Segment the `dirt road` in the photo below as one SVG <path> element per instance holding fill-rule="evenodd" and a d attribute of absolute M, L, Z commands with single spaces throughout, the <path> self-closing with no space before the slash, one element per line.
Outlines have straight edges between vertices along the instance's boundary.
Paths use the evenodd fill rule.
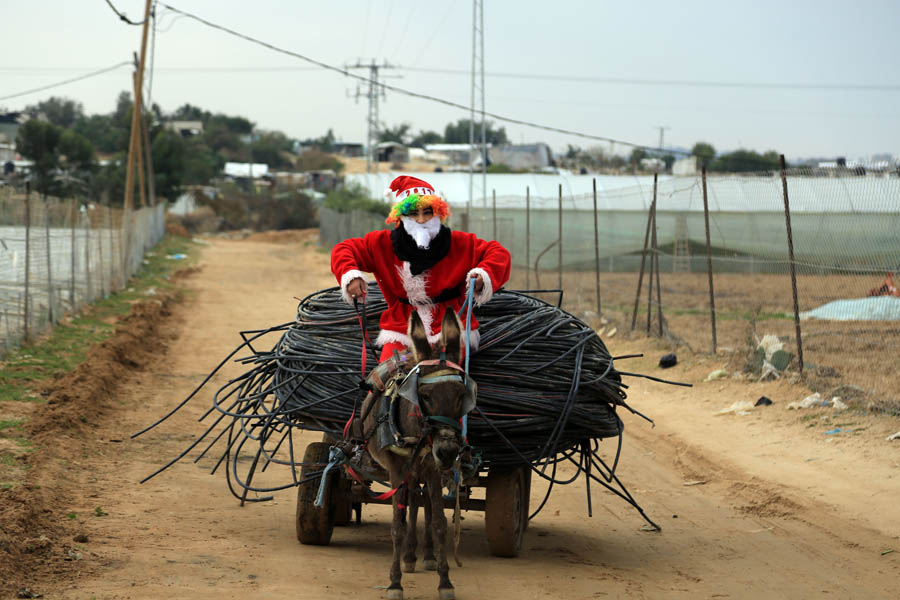
<path fill-rule="evenodd" d="M 723 365 L 726 359 L 683 357 L 681 365 L 659 374 L 698 384 L 690 390 L 631 379 L 630 403 L 657 421 L 655 429 L 636 417 L 626 417 L 625 447 L 618 473 L 649 515 L 662 525 L 661 533 L 642 531 L 641 517 L 623 502 L 594 488 L 594 516 L 587 518 L 584 483 L 555 489 L 544 511 L 531 523 L 520 558 L 503 560 L 489 555 L 481 513 L 465 514 L 460 552 L 463 568 L 450 567 L 458 598 L 897 598 L 900 579 L 900 444 L 884 438 L 900 428 L 898 419 L 860 415 L 833 416 L 826 408 L 802 413 L 784 410 L 787 403 L 807 395 L 803 388 L 782 383 L 752 384 L 734 379 L 700 382 L 709 371 Z M 367 598 L 384 598 L 390 559 L 389 508 L 365 507 L 363 525 L 337 528 L 330 547 L 302 547 L 294 536 L 294 492 L 280 492 L 272 502 L 241 506 L 227 491 L 224 475 L 209 476 L 212 458 L 193 463 L 196 452 L 144 485 L 137 482 L 183 449 L 202 429 L 196 420 L 210 404 L 207 394 L 158 428 L 132 441 L 128 436 L 156 419 L 182 399 L 239 341 L 238 330 L 263 328 L 293 319 L 297 297 L 333 284 L 326 255 L 316 249 L 312 232 L 293 236 L 264 236 L 241 241 L 214 239 L 204 251 L 201 269 L 187 280 L 189 295 L 162 329 L 167 348 L 116 391 L 118 410 L 72 465 L 68 482 L 76 501 L 59 511 L 79 514 L 88 542 L 81 544 L 80 576 L 33 582 L 46 598 Z M 662 347 L 648 341 L 620 338 L 606 340 L 614 355 L 644 350 L 649 357 L 620 364 L 622 369 L 654 374 Z M 437 575 L 428 571 L 403 576 L 406 598 L 436 598 Z M 739 399 L 755 399 L 764 394 L 777 403 L 744 416 L 712 414 Z M 532 503 L 536 507 L 545 488 L 535 482 Z M 220 384 L 240 370 L 239 365 L 213 382 Z"/>

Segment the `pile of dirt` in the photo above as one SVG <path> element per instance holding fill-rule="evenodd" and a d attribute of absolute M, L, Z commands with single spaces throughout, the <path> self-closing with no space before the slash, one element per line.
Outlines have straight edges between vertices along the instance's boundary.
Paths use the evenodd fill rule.
<path fill-rule="evenodd" d="M 99 426 L 105 414 L 115 405 L 114 394 L 117 388 L 128 380 L 129 373 L 142 369 L 154 353 L 166 349 L 158 331 L 164 319 L 170 315 L 170 304 L 175 301 L 175 293 L 134 304 L 130 313 L 119 321 L 113 336 L 91 348 L 85 361 L 74 370 L 48 383 L 40 394 L 48 398 L 46 405 L 39 405 L 33 412 L 27 428 L 36 450 L 23 457 L 27 470 L 24 484 L 0 492 L 0 596 L 9 597 L 26 589 L 29 582 L 37 580 L 47 573 L 63 574 L 76 569 L 73 558 L 75 552 L 73 542 L 82 535 L 76 522 L 67 518 L 65 507 L 70 505 L 73 490 L 65 483 L 69 462 L 83 454 L 86 447 L 97 441 L 89 433 Z"/>

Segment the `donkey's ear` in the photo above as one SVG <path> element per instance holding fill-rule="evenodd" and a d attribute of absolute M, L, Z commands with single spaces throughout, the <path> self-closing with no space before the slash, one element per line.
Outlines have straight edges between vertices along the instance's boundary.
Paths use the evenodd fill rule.
<path fill-rule="evenodd" d="M 408 327 L 408 335 L 412 344 L 412 348 L 416 362 L 420 362 L 429 358 L 431 353 L 431 347 L 428 341 L 428 335 L 424 324 L 417 311 L 413 310 L 410 315 Z"/>
<path fill-rule="evenodd" d="M 462 325 L 460 319 L 452 308 L 448 308 L 445 312 L 442 323 L 441 330 L 441 339 L 439 344 L 446 347 L 446 353 L 447 359 L 458 364 L 462 354 Z"/>

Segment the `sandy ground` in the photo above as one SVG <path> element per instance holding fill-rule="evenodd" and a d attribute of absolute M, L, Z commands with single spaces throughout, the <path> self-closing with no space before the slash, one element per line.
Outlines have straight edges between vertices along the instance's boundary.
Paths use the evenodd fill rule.
<path fill-rule="evenodd" d="M 617 337 L 606 340 L 614 355 L 643 351 L 647 358 L 619 362 L 618 368 L 696 383 L 690 390 L 631 378 L 628 402 L 657 421 L 655 429 L 637 417 L 627 416 L 625 443 L 619 474 L 649 516 L 662 525 L 661 533 L 642 531 L 643 519 L 622 501 L 594 487 L 594 515 L 588 519 L 583 482 L 555 489 L 542 513 L 531 522 L 520 558 L 502 559 L 489 555 L 481 513 L 465 513 L 460 552 L 463 568 L 450 567 L 458 598 L 897 598 L 900 575 L 900 441 L 884 441 L 900 427 L 900 419 L 856 414 L 833 415 L 827 408 L 801 412 L 785 410 L 786 403 L 803 398 L 809 390 L 782 382 L 753 384 L 737 379 L 701 382 L 722 361 L 714 357 L 682 356 L 679 365 L 663 372 L 655 364 L 667 348 L 652 340 Z M 364 506 L 363 525 L 337 528 L 329 547 L 300 546 L 294 532 L 295 492 L 279 492 L 273 502 L 241 506 L 227 491 L 224 475 L 209 476 L 212 458 L 191 462 L 197 452 L 143 485 L 137 482 L 176 455 L 202 431 L 197 419 L 211 402 L 208 393 L 156 429 L 132 441 L 128 435 L 156 420 L 183 398 L 239 343 L 239 330 L 263 328 L 293 319 L 297 298 L 333 283 L 326 254 L 316 249 L 314 231 L 294 236 L 256 236 L 243 240 L 213 239 L 204 251 L 201 268 L 186 280 L 189 296 L 160 327 L 167 346 L 115 390 L 114 407 L 57 484 L 67 487 L 72 504 L 58 510 L 80 514 L 78 525 L 88 542 L 80 544 L 80 560 L 68 569 L 30 582 L 30 588 L 48 598 L 277 598 L 384 598 L 390 560 L 390 513 L 388 507 Z M 436 598 L 437 575 L 422 571 L 403 576 L 406 598 Z M 742 416 L 713 414 L 739 400 L 754 400 L 764 394 L 776 403 Z M 531 505 L 538 505 L 545 487 L 535 482 Z M 242 369 L 235 366 L 212 383 L 219 385 Z M 826 435 L 837 426 L 853 432 Z"/>

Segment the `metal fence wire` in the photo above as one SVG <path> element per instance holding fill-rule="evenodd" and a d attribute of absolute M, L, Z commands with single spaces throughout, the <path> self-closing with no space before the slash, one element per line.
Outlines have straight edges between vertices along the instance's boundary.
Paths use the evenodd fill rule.
<path fill-rule="evenodd" d="M 490 195 L 471 204 L 454 204 L 450 226 L 504 243 L 513 255 L 513 272 L 508 287 L 515 289 L 563 288 L 565 308 L 601 328 L 600 316 L 609 321 L 600 334 L 634 329 L 672 338 L 699 352 L 716 351 L 731 358 L 729 369 L 742 370 L 757 344 L 767 333 L 778 337 L 794 358 L 793 369 L 801 366 L 815 386 L 844 397 L 862 394 L 900 410 L 900 390 L 895 383 L 900 367 L 900 298 L 887 296 L 868 297 L 900 269 L 900 178 L 898 174 L 826 169 L 794 169 L 784 172 L 700 175 L 684 177 L 630 178 L 631 185 L 605 186 L 595 192 L 572 194 L 560 183 L 555 197 L 537 197 L 527 187 L 518 194 Z M 377 226 L 336 212 L 321 220 L 323 243 L 329 246 L 344 238 L 362 235 Z M 792 265 L 800 323 L 795 323 Z M 787 221 L 791 226 L 793 262 L 788 247 Z M 707 256 L 707 219 L 710 251 Z"/>
<path fill-rule="evenodd" d="M 16 191 L 9 186 L 0 189 L 0 355 L 16 347 L 23 341 L 41 334 L 65 315 L 73 313 L 83 306 L 122 288 L 128 278 L 140 267 L 145 251 L 160 240 L 165 231 L 165 204 L 133 210 L 125 217 L 122 210 L 90 202 L 86 204 L 77 199 L 41 198 L 38 194 Z"/>

